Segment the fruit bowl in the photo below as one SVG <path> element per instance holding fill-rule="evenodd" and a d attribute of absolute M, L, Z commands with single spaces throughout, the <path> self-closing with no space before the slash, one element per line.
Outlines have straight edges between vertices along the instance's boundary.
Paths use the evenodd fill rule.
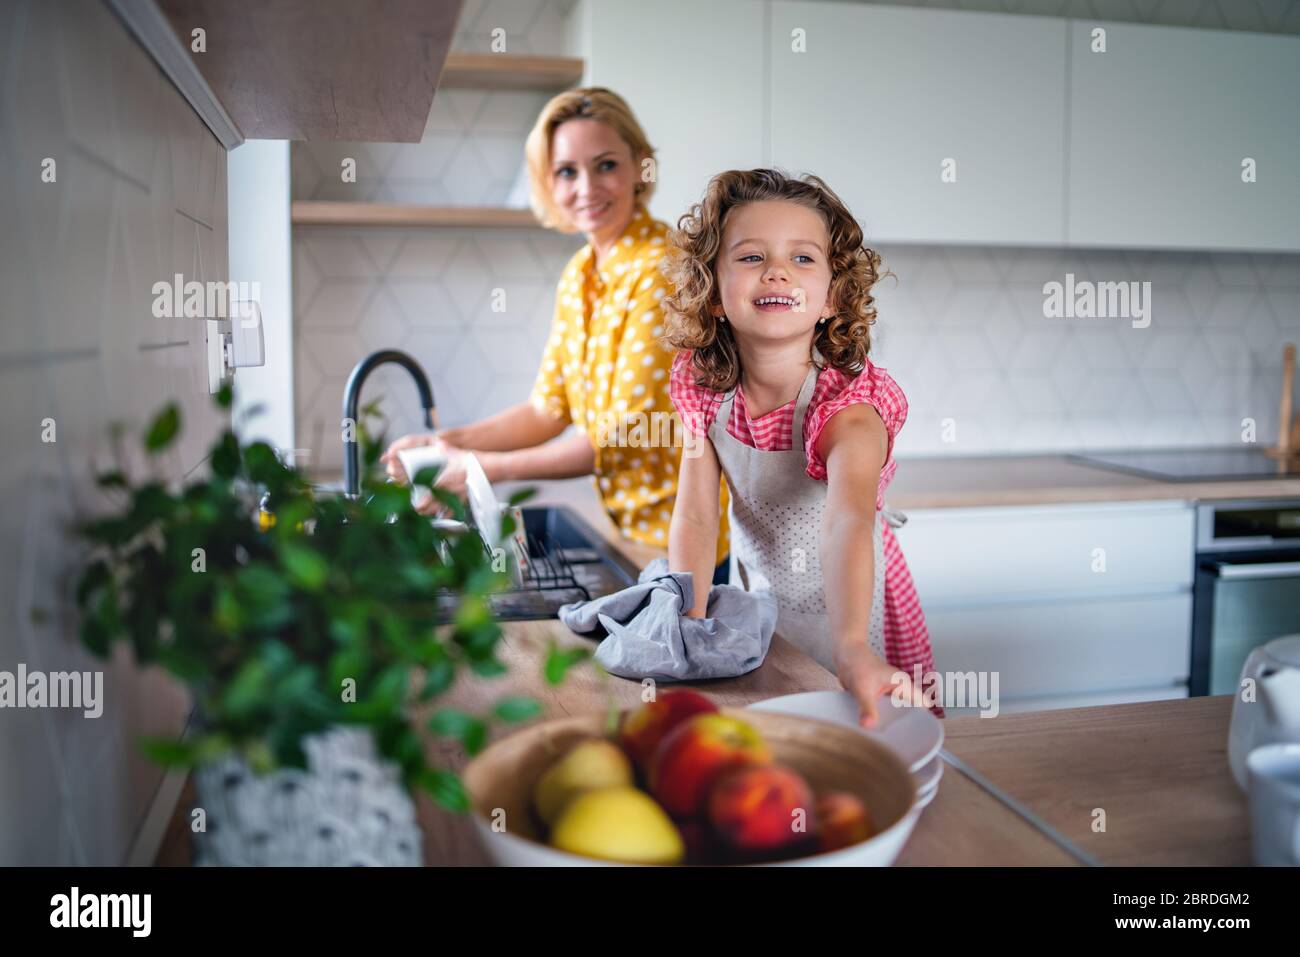
<path fill-rule="evenodd" d="M 801 773 L 816 792 L 846 791 L 860 798 L 870 811 L 875 831 L 869 839 L 836 850 L 757 866 L 888 866 L 896 859 L 920 815 L 914 782 L 904 763 L 884 745 L 845 727 L 798 716 L 723 708 L 720 713 L 744 720 L 760 732 L 777 761 Z M 470 762 L 461 775 L 471 802 L 471 818 L 482 845 L 496 864 L 507 866 L 627 866 L 561 851 L 545 843 L 529 802 L 536 782 L 556 758 L 579 740 L 606 732 L 606 716 L 595 714 L 536 723 L 494 743 Z"/>

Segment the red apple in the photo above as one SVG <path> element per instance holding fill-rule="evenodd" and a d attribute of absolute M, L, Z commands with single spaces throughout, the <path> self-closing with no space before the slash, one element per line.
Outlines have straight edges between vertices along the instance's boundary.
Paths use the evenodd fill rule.
<path fill-rule="evenodd" d="M 846 792 L 831 792 L 821 796 L 816 803 L 816 813 L 820 825 L 819 848 L 822 852 L 832 851 L 870 839 L 873 831 L 868 809 L 858 797 Z"/>
<path fill-rule="evenodd" d="M 719 775 L 712 787 L 708 803 L 708 817 L 711 829 L 725 847 L 735 855 L 746 860 L 767 860 L 799 855 L 815 849 L 819 823 L 812 789 L 798 772 L 781 764 L 756 767 L 733 768 Z"/>
<path fill-rule="evenodd" d="M 678 726 L 663 739 L 652 759 L 649 780 L 651 793 L 669 813 L 679 818 L 688 818 L 704 812 L 710 786 L 718 774 L 727 768 L 743 765 L 764 765 L 772 762 L 771 753 L 757 730 L 751 725 L 739 719 L 721 714 L 703 714 L 694 716 Z"/>
<path fill-rule="evenodd" d="M 658 694 L 656 698 L 624 716 L 619 735 L 620 744 L 632 760 L 644 778 L 648 777 L 650 761 L 663 738 L 684 721 L 698 714 L 718 712 L 717 706 L 702 694 L 689 690 L 675 690 Z"/>

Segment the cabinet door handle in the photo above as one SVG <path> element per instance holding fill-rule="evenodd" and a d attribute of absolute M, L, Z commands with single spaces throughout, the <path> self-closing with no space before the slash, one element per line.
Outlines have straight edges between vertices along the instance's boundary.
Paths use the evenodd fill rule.
<path fill-rule="evenodd" d="M 1218 576 L 1223 579 L 1243 580 L 1295 576 L 1300 576 L 1300 561 L 1294 562 L 1260 563 L 1256 564 L 1237 564 L 1222 562 L 1216 564 Z"/>

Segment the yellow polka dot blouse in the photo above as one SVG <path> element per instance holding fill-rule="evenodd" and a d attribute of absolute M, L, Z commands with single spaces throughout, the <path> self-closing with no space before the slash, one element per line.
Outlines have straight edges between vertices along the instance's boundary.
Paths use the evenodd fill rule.
<path fill-rule="evenodd" d="M 669 375 L 676 350 L 659 341 L 664 332 L 663 298 L 672 290 L 659 268 L 669 227 L 652 218 L 640 202 L 629 225 L 599 268 L 591 245 L 585 245 L 569 261 L 557 287 L 554 320 L 530 402 L 552 416 L 568 419 L 586 431 L 595 449 L 595 481 L 611 519 L 628 538 L 666 548 L 681 452 L 682 428 L 669 396 Z M 725 483 L 720 483 L 721 524 L 714 561 L 727 555 L 729 539 Z"/>

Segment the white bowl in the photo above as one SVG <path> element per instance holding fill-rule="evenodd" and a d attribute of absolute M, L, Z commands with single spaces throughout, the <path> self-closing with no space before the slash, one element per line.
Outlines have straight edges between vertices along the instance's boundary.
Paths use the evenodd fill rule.
<path fill-rule="evenodd" d="M 855 793 L 867 806 L 877 832 L 865 841 L 841 849 L 759 866 L 888 866 L 898 857 L 920 815 L 921 805 L 910 771 L 892 751 L 870 738 L 834 724 L 791 715 L 723 709 L 723 713 L 748 722 L 763 735 L 777 762 L 793 768 L 803 774 L 817 795 L 834 789 Z M 545 769 L 579 739 L 603 734 L 607 717 L 590 714 L 534 724 L 493 744 L 469 763 L 462 776 L 470 796 L 472 822 L 485 849 L 495 863 L 506 866 L 624 866 L 612 862 L 563 852 L 543 843 L 529 805 L 534 784 Z"/>

